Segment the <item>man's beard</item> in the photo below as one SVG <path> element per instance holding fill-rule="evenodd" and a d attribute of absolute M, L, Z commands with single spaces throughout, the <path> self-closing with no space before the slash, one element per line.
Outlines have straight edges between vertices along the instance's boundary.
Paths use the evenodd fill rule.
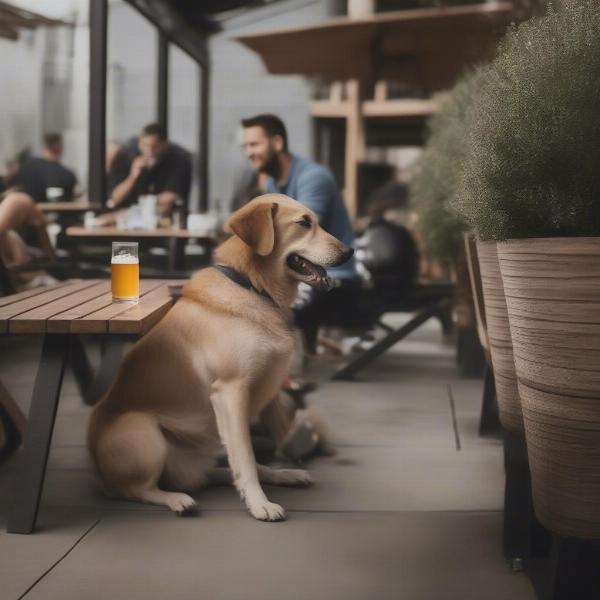
<path fill-rule="evenodd" d="M 280 180 L 281 172 L 281 167 L 277 155 L 274 151 L 267 160 L 264 165 L 259 168 L 259 172 L 264 173 L 271 177 L 276 181 Z"/>

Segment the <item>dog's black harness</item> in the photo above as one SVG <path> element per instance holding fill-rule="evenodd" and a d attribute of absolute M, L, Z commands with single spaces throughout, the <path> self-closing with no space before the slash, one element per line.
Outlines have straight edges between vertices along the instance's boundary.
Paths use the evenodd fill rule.
<path fill-rule="evenodd" d="M 252 290 L 259 295 L 267 299 L 276 306 L 277 305 L 271 296 L 264 290 L 260 291 L 254 287 L 248 278 L 234 269 L 226 265 L 221 264 L 217 264 L 212 266 L 228 278 L 235 283 L 248 290 Z"/>

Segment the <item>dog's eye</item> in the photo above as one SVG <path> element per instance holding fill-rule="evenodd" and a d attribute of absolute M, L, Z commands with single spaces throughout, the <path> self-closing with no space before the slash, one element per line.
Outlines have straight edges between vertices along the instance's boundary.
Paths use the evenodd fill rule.
<path fill-rule="evenodd" d="M 308 228 L 310 228 L 312 223 L 311 222 L 310 218 L 305 216 L 300 220 L 295 222 L 298 224 L 303 227 Z"/>

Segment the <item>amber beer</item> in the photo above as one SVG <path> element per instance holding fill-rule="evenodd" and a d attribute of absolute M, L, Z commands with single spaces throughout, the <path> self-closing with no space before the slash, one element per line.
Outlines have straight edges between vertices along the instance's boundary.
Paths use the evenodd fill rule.
<path fill-rule="evenodd" d="M 111 278 L 112 296 L 114 302 L 130 302 L 137 303 L 139 299 L 139 273 L 138 242 L 112 242 Z"/>

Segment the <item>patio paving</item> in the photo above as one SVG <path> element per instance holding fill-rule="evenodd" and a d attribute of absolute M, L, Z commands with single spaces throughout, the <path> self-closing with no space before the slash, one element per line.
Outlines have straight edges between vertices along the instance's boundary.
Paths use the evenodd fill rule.
<path fill-rule="evenodd" d="M 232 488 L 212 488 L 196 494 L 201 510 L 197 518 L 178 519 L 160 507 L 106 499 L 99 493 L 85 448 L 85 427 L 90 410 L 81 403 L 72 375 L 67 372 L 56 425 L 37 532 L 29 537 L 4 533 L 15 465 L 14 459 L 0 465 L 0 597 L 51 600 L 205 598 L 209 599 L 414 600 L 532 600 L 536 597 L 525 574 L 512 572 L 502 559 L 501 542 L 503 479 L 502 448 L 499 439 L 477 437 L 482 384 L 480 379 L 462 379 L 457 376 L 452 348 L 441 343 L 438 323 L 430 323 L 382 357 L 354 382 L 324 382 L 310 398 L 327 418 L 337 450 L 336 456 L 313 459 L 308 466 L 317 484 L 308 490 L 267 488 L 269 498 L 287 508 L 288 521 L 269 525 L 252 520 Z M 25 338 L 0 339 L 0 378 L 26 411 L 40 350 L 40 340 Z M 323 379 L 334 366 L 330 359 L 312 363 L 311 372 Z M 457 429 L 453 427 L 450 394 L 454 400 Z"/>

